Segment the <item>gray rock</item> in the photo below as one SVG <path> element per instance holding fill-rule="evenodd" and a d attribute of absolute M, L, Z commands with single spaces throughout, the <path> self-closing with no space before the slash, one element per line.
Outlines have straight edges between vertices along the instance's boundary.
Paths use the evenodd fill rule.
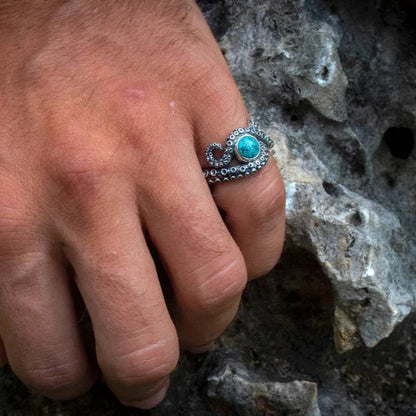
<path fill-rule="evenodd" d="M 327 182 L 310 184 L 292 182 L 287 185 L 288 195 L 288 222 L 290 237 L 299 247 L 307 248 L 316 255 L 332 284 L 335 292 L 336 305 L 335 314 L 335 341 L 339 350 L 346 350 L 356 345 L 354 336 L 360 336 L 367 346 L 373 346 L 383 338 L 389 335 L 397 324 L 410 312 L 413 305 L 415 287 L 409 284 L 407 276 L 401 269 L 401 258 L 397 255 L 395 243 L 406 235 L 397 217 L 379 205 L 348 190 L 340 185 L 336 186 Z"/>
<path fill-rule="evenodd" d="M 224 361 L 207 376 L 207 396 L 226 403 L 240 416 L 286 415 L 291 416 L 320 416 L 317 400 L 317 384 L 306 381 L 278 382 L 256 380 L 255 376 L 251 374 L 243 364 L 229 359 Z"/>
<path fill-rule="evenodd" d="M 264 113 L 275 123 L 268 133 L 277 137 L 276 155 L 287 186 L 288 204 L 288 243 L 315 254 L 332 284 L 335 294 L 334 329 L 336 345 L 339 351 L 345 351 L 363 343 L 371 347 L 391 333 L 397 324 L 414 309 L 416 285 L 409 275 L 415 268 L 416 248 L 414 232 L 415 218 L 406 213 L 407 200 L 397 206 L 397 199 L 379 198 L 379 184 L 374 177 L 374 171 L 383 169 L 376 157 L 373 165 L 374 143 L 366 141 L 360 130 L 368 128 L 362 123 L 362 116 L 354 112 L 363 105 L 352 106 L 352 115 L 347 119 L 347 79 L 338 54 L 344 32 L 336 16 L 327 15 L 325 19 L 319 19 L 311 4 L 301 1 L 269 3 L 263 2 L 261 8 L 249 1 L 243 6 L 235 2 L 229 5 L 231 29 L 224 36 L 221 42 L 236 78 L 250 91 L 249 96 L 253 103 L 279 96 L 278 109 L 272 108 Z M 398 56 L 398 40 L 387 36 L 385 32 L 381 39 L 385 44 L 370 60 L 380 68 L 389 68 Z M 284 113 L 285 108 L 299 107 L 305 99 L 316 112 L 307 111 L 301 126 L 288 123 Z M 391 105 L 400 107 L 408 116 L 410 126 L 414 127 L 414 106 L 406 90 L 405 96 L 398 98 L 391 94 Z M 373 117 L 366 120 L 374 126 L 385 113 L 383 106 L 375 106 L 371 110 Z M 350 76 L 354 82 L 349 93 L 349 100 L 359 95 L 353 71 Z M 401 221 L 409 221 L 413 228 L 401 227 Z M 409 76 L 413 70 L 405 67 L 402 76 Z M 384 94 L 386 89 L 383 85 L 378 85 L 379 94 Z M 328 120 L 325 124 L 318 116 L 323 116 Z M 288 19 L 293 24 L 288 31 Z M 378 144 L 383 136 L 380 132 Z M 386 83 L 391 79 L 384 76 Z M 412 161 L 408 164 L 416 167 Z"/>
<path fill-rule="evenodd" d="M 256 83 L 261 91 L 271 87 L 271 92 L 275 94 L 287 84 L 297 93 L 296 100 L 305 99 L 317 110 L 328 119 L 341 122 L 347 120 L 347 110 L 345 94 L 348 82 L 343 70 L 337 51 L 339 36 L 331 26 L 324 22 L 314 22 L 309 18 L 301 1 L 280 3 L 264 2 L 260 5 L 254 0 L 249 0 L 243 5 L 233 2 L 228 2 L 229 18 L 232 28 L 222 41 L 222 45 L 227 52 L 226 57 L 234 74 Z M 276 21 L 283 13 L 291 17 L 280 22 L 284 25 L 280 28 Z M 242 50 L 248 53 L 234 53 Z M 250 31 L 246 30 L 249 23 Z M 260 43 L 259 39 L 267 40 Z"/>
<path fill-rule="evenodd" d="M 391 333 L 396 325 L 404 319 L 414 307 L 416 288 L 415 282 L 407 278 L 409 267 L 402 266 L 412 263 L 416 256 L 416 247 L 410 239 L 409 233 L 401 225 L 397 215 L 375 202 L 349 190 L 341 185 L 324 180 L 330 176 L 328 170 L 315 154 L 308 144 L 303 147 L 303 159 L 287 148 L 289 140 L 276 125 L 269 132 L 278 139 L 274 151 L 286 182 L 287 206 L 288 244 L 307 250 L 316 256 L 332 285 L 335 293 L 334 327 L 335 343 L 338 350 L 342 352 L 360 345 L 363 340 L 366 346 L 372 347 Z M 408 243 L 405 251 L 403 241 Z"/>

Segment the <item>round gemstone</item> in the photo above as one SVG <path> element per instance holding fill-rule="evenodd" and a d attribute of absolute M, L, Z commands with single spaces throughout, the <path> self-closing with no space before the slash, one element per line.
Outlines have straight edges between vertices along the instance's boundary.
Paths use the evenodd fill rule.
<path fill-rule="evenodd" d="M 259 155 L 260 151 L 260 145 L 257 139 L 250 135 L 245 135 L 238 139 L 236 146 L 236 151 L 237 155 L 241 160 L 246 161 L 255 159 Z"/>

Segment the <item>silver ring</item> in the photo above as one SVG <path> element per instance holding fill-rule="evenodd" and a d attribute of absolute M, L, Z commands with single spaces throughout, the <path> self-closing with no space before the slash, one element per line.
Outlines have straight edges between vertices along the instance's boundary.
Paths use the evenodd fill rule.
<path fill-rule="evenodd" d="M 235 129 L 227 138 L 225 147 L 220 143 L 211 143 L 206 148 L 206 159 L 213 168 L 207 169 L 203 169 L 203 173 L 208 183 L 211 184 L 219 183 L 241 178 L 248 176 L 260 170 L 267 162 L 269 158 L 269 148 L 272 148 L 274 144 L 273 140 L 259 128 L 258 123 L 251 119 L 248 127 L 243 127 Z M 219 159 L 213 155 L 215 150 L 224 152 Z"/>

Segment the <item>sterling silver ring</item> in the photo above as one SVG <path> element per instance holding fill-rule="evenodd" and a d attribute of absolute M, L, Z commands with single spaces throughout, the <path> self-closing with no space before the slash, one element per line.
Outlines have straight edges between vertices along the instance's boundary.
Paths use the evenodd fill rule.
<path fill-rule="evenodd" d="M 203 169 L 203 173 L 208 183 L 212 184 L 224 182 L 248 176 L 260 170 L 267 162 L 269 158 L 269 148 L 272 148 L 274 144 L 273 140 L 259 128 L 257 122 L 251 119 L 248 127 L 242 127 L 234 130 L 227 138 L 225 147 L 220 143 L 211 143 L 206 148 L 206 159 L 213 168 L 207 169 Z M 214 151 L 223 151 L 222 156 L 218 158 L 214 156 Z"/>

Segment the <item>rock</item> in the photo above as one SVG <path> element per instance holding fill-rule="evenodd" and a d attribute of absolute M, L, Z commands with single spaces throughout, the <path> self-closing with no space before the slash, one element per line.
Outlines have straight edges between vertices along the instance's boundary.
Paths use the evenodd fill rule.
<path fill-rule="evenodd" d="M 409 207 L 415 212 L 415 198 L 398 202 L 398 194 L 390 198 L 379 178 L 391 164 L 392 175 L 397 177 L 398 163 L 405 186 L 410 187 L 409 197 L 416 198 L 409 176 L 416 165 L 412 127 L 416 129 L 414 105 L 408 91 L 416 92 L 415 84 L 407 81 L 414 78 L 412 66 L 404 64 L 392 89 L 400 93 L 400 98 L 384 87 L 392 82 L 389 68 L 400 55 L 401 40 L 390 31 L 383 31 L 378 49 L 373 57 L 368 56 L 368 43 L 378 41 L 367 37 L 364 45 L 358 45 L 343 28 L 337 16 L 323 12 L 324 6 L 318 2 L 305 3 L 301 1 L 266 3 L 258 7 L 253 0 L 243 5 L 237 2 L 227 3 L 229 29 L 220 40 L 233 72 L 248 95 L 253 107 L 268 101 L 270 108 L 262 116 L 274 121 L 268 133 L 277 137 L 276 157 L 282 169 L 288 196 L 288 246 L 293 245 L 311 252 L 317 257 L 333 287 L 335 295 L 334 333 L 337 350 L 344 351 L 360 345 L 373 346 L 388 335 L 415 307 L 416 283 L 408 276 L 416 269 L 415 216 L 409 213 Z M 361 102 L 363 92 L 357 83 L 369 81 L 369 73 L 356 71 L 364 59 L 383 73 L 382 80 L 370 79 L 374 89 L 369 90 L 366 104 Z M 302 117 L 302 124 L 287 122 L 290 112 Z M 387 128 L 386 117 L 393 125 L 400 121 L 410 127 Z M 358 30 L 357 23 L 350 18 L 343 25 Z M 397 153 L 408 160 L 406 168 L 397 161 Z M 374 131 L 366 138 L 369 126 L 380 133 L 375 144 Z M 374 25 L 370 18 L 377 19 L 371 11 L 370 16 L 361 18 L 369 25 Z M 386 157 L 386 150 L 376 150 L 380 143 L 392 153 Z M 385 109 L 387 101 L 394 112 L 387 115 Z M 347 10 L 354 13 L 358 7 L 352 4 Z M 305 99 L 311 105 L 313 112 L 304 106 Z M 403 221 L 413 227 L 402 227 Z M 363 114 L 367 117 L 364 125 Z"/>
<path fill-rule="evenodd" d="M 240 416 L 286 415 L 320 416 L 317 400 L 317 385 L 308 381 L 276 382 L 258 380 L 256 376 L 250 373 L 242 363 L 231 359 L 227 359 L 219 361 L 219 367 L 215 368 L 206 378 L 206 390 L 208 398 L 213 398 L 228 405 Z"/>
<path fill-rule="evenodd" d="M 341 122 L 347 120 L 347 110 L 345 93 L 348 83 L 347 77 L 343 71 L 337 51 L 339 40 L 337 35 L 330 25 L 324 23 L 320 26 L 310 25 L 306 20 L 303 24 L 306 36 L 302 40 L 300 51 L 294 56 L 288 56 L 286 65 L 287 67 L 287 73 L 293 81 L 295 87 L 298 91 L 300 97 L 305 99 L 324 116 L 331 120 Z"/>
<path fill-rule="evenodd" d="M 285 85 L 289 85 L 297 95 L 297 101 L 304 99 L 310 102 L 312 106 L 328 119 L 341 122 L 347 120 L 347 109 L 345 93 L 348 83 L 338 55 L 339 36 L 331 26 L 324 22 L 315 22 L 309 18 L 301 1 L 273 3 L 263 3 L 260 7 L 255 0 L 249 0 L 244 6 L 234 2 L 225 2 L 230 12 L 228 19 L 233 30 L 227 32 L 222 42 L 224 49 L 230 52 L 225 55 L 233 73 L 251 83 L 255 82 L 262 91 L 272 86 L 271 92 L 275 94 Z M 290 16 L 287 20 L 282 22 L 284 15 Z M 250 25 L 249 36 L 247 29 L 248 20 Z M 248 53 L 233 53 L 243 50 Z M 268 40 L 260 43 L 258 39 Z"/>
<path fill-rule="evenodd" d="M 405 228 L 401 226 L 399 218 L 379 204 L 355 193 L 340 184 L 325 181 L 331 174 L 307 144 L 302 151 L 308 155 L 306 162 L 288 149 L 288 139 L 276 126 L 269 131 L 277 140 L 275 154 L 286 180 L 287 205 L 288 244 L 307 250 L 316 256 L 332 285 L 335 292 L 334 330 L 336 347 L 340 352 L 345 351 L 360 345 L 362 340 L 366 346 L 372 346 L 391 333 L 396 325 L 404 319 L 414 307 L 416 284 L 408 279 L 407 268 L 402 265 L 414 261 L 415 256 L 403 257 L 403 241 L 408 241 L 407 254 L 416 253 L 416 248 Z"/>

